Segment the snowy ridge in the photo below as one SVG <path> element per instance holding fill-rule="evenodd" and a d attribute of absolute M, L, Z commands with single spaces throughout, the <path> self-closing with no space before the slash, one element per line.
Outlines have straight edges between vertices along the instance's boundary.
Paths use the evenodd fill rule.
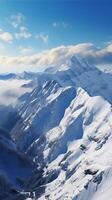
<path fill-rule="evenodd" d="M 60 174 L 57 179 L 52 182 L 52 183 L 47 185 L 46 189 L 46 193 L 49 197 L 49 199 L 87 199 L 91 199 L 94 194 L 98 199 L 100 198 L 96 196 L 98 188 L 103 187 L 104 178 L 107 173 L 107 179 L 110 175 L 112 162 L 109 157 L 111 150 L 110 144 L 112 139 L 111 132 L 112 122 L 112 113 L 110 109 L 111 106 L 106 101 L 99 97 L 89 97 L 85 92 L 80 89 L 78 92 L 79 93 L 76 100 L 71 103 L 70 108 L 66 109 L 64 120 L 62 120 L 60 130 L 59 129 L 51 131 L 47 136 L 47 144 L 44 151 L 44 157 L 48 162 L 48 157 L 50 163 L 48 169 L 49 171 L 54 168 L 58 170 L 60 169 Z M 73 124 L 77 123 L 77 118 L 82 115 L 79 114 L 83 112 L 83 126 L 82 124 L 83 132 L 80 126 L 76 125 L 77 131 L 72 125 L 72 131 L 70 136 L 70 129 L 63 130 L 61 129 L 65 129 L 65 124 L 69 124 L 73 118 L 74 122 Z M 54 147 L 50 145 L 54 138 L 54 133 L 57 138 L 55 136 L 55 143 Z M 77 133 L 80 138 L 77 138 Z M 65 148 L 66 145 L 66 149 L 63 149 L 62 146 Z M 69 136 L 70 138 L 71 141 L 69 141 Z M 58 135 L 60 131 L 60 136 Z M 102 183 L 100 186 L 100 181 Z M 80 133 L 82 132 L 82 136 Z"/>
<path fill-rule="evenodd" d="M 111 132 L 112 128 L 112 92 L 111 88 L 112 80 L 112 75 L 101 71 L 95 67 L 88 64 L 83 58 L 73 57 L 67 63 L 56 68 L 55 67 L 47 69 L 45 72 L 36 74 L 24 73 L 23 76 L 27 80 L 33 81 L 33 90 L 19 97 L 19 102 L 17 105 L 17 109 L 19 118 L 15 123 L 10 133 L 11 136 L 16 145 L 17 149 L 21 150 L 24 154 L 32 159 L 38 166 L 36 170 L 30 178 L 25 180 L 26 187 L 29 192 L 29 198 L 43 200 L 47 199 L 52 200 L 111 200 L 112 192 L 111 193 L 112 171 L 112 161 L 111 157 L 112 136 Z"/>
<path fill-rule="evenodd" d="M 42 89 L 43 90 L 38 89 L 38 88 L 33 91 L 29 97 L 28 102 L 28 104 L 25 104 L 25 108 L 23 105 L 23 110 L 19 111 L 22 113 L 21 117 L 23 121 L 23 123 L 21 123 L 21 119 L 19 125 L 17 122 L 17 127 L 16 127 L 12 130 L 13 138 L 17 140 L 20 144 L 21 149 L 23 144 L 25 149 L 28 147 L 29 143 L 33 142 L 36 139 L 43 133 L 54 127 L 59 124 L 59 122 L 61 119 L 64 113 L 66 107 L 70 104 L 71 100 L 75 97 L 75 90 L 73 87 L 69 87 L 63 88 L 55 81 L 51 81 L 46 83 Z M 28 138 L 28 143 L 24 141 L 24 137 L 26 141 Z M 29 104 L 29 100 L 30 98 L 30 102 Z M 28 137 L 25 136 L 27 135 Z"/>
<path fill-rule="evenodd" d="M 105 149 L 108 147 L 108 142 L 111 143 L 112 112 L 111 108 L 112 94 L 110 83 L 112 79 L 111 75 L 107 74 L 88 64 L 85 60 L 82 59 L 72 58 L 69 63 L 68 68 L 64 69 L 59 68 L 59 70 L 48 70 L 37 78 L 38 87 L 33 91 L 20 111 L 20 115 L 22 120 L 17 123 L 11 133 L 20 148 L 33 158 L 33 160 L 46 169 L 44 173 L 43 177 L 51 176 L 50 181 L 47 177 L 45 193 L 40 199 L 45 199 L 46 198 L 56 200 L 60 199 L 67 200 L 74 199 L 83 200 L 84 198 L 90 200 L 93 195 L 97 195 L 97 188 L 103 187 L 103 179 L 111 168 L 110 160 L 107 159 L 110 151 Z M 103 163 L 105 159 L 107 163 Z"/>

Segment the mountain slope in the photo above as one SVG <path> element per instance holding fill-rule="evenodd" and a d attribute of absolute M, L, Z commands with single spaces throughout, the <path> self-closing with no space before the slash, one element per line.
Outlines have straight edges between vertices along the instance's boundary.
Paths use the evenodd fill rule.
<path fill-rule="evenodd" d="M 51 68 L 42 73 L 34 74 L 29 74 L 25 73 L 24 76 L 29 77 L 36 83 L 33 85 L 34 89 L 30 92 L 20 97 L 20 104 L 18 104 L 18 112 L 19 118 L 16 122 L 10 133 L 13 140 L 16 144 L 18 149 L 38 165 L 38 170 L 35 171 L 25 183 L 30 192 L 30 198 L 45 200 L 45 199 L 54 200 L 102 200 L 111 199 L 112 191 L 111 193 L 112 169 L 111 149 L 112 139 L 111 129 L 112 127 L 112 92 L 111 88 L 112 80 L 112 75 L 101 71 L 95 67 L 90 65 L 82 58 L 73 57 L 68 63 L 67 66 L 60 66 L 56 68 Z M 106 191 L 101 195 L 102 191 Z"/>
<path fill-rule="evenodd" d="M 34 169 L 34 165 L 31 161 L 30 159 L 29 159 L 23 154 L 17 150 L 16 146 L 11 139 L 9 133 L 2 129 L 0 129 L 0 185 L 1 189 L 0 195 L 0 199 L 17 199 L 15 198 L 25 199 L 25 196 L 18 193 L 20 192 L 17 191 L 22 191 L 23 189 L 24 181 L 29 178 L 32 174 Z"/>
<path fill-rule="evenodd" d="M 51 171 L 54 169 L 60 172 L 57 179 L 52 182 L 46 186 L 46 195 L 49 196 L 49 199 L 75 199 L 88 200 L 92 199 L 92 195 L 96 195 L 95 199 L 98 198 L 97 194 L 100 187 L 104 189 L 106 183 L 104 180 L 105 176 L 110 179 L 112 167 L 111 150 L 111 146 L 112 138 L 111 134 L 112 120 L 112 115 L 111 108 L 110 104 L 100 97 L 91 97 L 81 89 L 79 89 L 78 94 L 75 100 L 73 100 L 69 108 L 65 111 L 65 116 L 61 122 L 59 127 L 52 130 L 46 134 L 46 138 L 47 142 L 43 152 L 45 161 L 49 163 L 48 166 L 47 171 Z M 108 197 L 108 191 L 107 194 Z"/>
<path fill-rule="evenodd" d="M 47 81 L 41 90 L 37 88 L 33 91 L 29 97 L 28 101 L 20 112 L 21 118 L 20 122 L 18 123 L 12 131 L 11 135 L 13 135 L 13 137 L 18 144 L 21 149 L 23 144 L 24 151 L 34 140 L 35 140 L 39 138 L 39 136 L 54 127 L 58 125 L 64 114 L 65 109 L 67 108 L 71 101 L 75 96 L 75 91 L 74 87 L 67 87 L 63 88 L 55 81 Z"/>

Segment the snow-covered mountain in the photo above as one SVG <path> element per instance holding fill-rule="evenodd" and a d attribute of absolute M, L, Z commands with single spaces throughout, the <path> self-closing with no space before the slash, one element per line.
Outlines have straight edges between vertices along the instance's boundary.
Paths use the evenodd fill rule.
<path fill-rule="evenodd" d="M 112 124 L 112 91 L 111 87 L 112 81 L 112 74 L 101 71 L 94 66 L 89 65 L 87 61 L 82 58 L 74 57 L 69 60 L 66 66 L 64 65 L 46 69 L 43 73 L 25 73 L 18 78 L 16 77 L 19 83 L 24 80 L 24 84 L 20 85 L 19 86 L 21 92 L 24 87 L 24 92 L 19 93 L 20 95 L 16 97 L 16 103 L 13 107 L 17 112 L 12 116 L 16 119 L 10 129 L 10 139 L 16 149 L 16 153 L 20 153 L 32 161 L 37 166 L 35 167 L 33 163 L 33 173 L 25 179 L 25 188 L 23 187 L 22 199 L 27 199 L 24 195 L 29 191 L 29 195 L 28 199 L 52 200 L 111 200 L 112 192 L 111 188 L 112 176 L 112 161 L 111 156 L 112 136 L 111 132 Z M 13 165 L 21 172 L 21 166 L 20 166 L 14 162 Z M 28 170 L 22 170 L 24 176 Z M 5 123 L 6 128 L 9 123 Z M 8 159 L 16 159 L 12 157 Z M 12 185 L 16 185 L 15 181 Z M 8 178 L 12 180 L 14 178 Z M 11 174 L 9 170 L 9 175 Z"/>

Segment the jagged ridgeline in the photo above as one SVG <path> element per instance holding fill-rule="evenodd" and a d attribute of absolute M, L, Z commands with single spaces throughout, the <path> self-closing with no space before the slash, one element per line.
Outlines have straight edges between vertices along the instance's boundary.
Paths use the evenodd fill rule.
<path fill-rule="evenodd" d="M 5 77 L 0 76 L 0 79 L 6 84 L 11 85 L 0 95 L 0 113 L 1 117 L 0 128 L 0 189 L 1 187 L 0 200 L 6 199 L 15 200 L 27 199 L 32 200 L 36 199 L 43 200 L 47 199 L 52 200 L 104 200 L 109 199 L 112 194 L 111 188 L 112 174 L 112 161 L 111 156 L 112 148 L 112 136 L 111 132 L 112 128 L 112 91 L 111 87 L 112 81 L 112 77 L 111 73 L 104 72 L 93 66 L 89 65 L 87 61 L 80 57 L 74 57 L 70 59 L 66 68 L 60 66 L 47 68 L 43 73 L 25 73 L 17 75 L 12 75 Z M 9 82 L 16 84 L 15 90 Z"/>

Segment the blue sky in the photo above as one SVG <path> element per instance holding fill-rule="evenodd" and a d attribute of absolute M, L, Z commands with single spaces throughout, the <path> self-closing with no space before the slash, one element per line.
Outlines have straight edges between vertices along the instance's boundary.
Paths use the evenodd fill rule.
<path fill-rule="evenodd" d="M 104 47 L 106 43 L 112 41 L 112 0 L 7 0 L 0 0 L 0 54 L 3 55 L 15 56 L 23 54 L 34 54 L 41 51 L 52 48 L 57 47 L 61 45 L 73 45 L 81 43 L 91 43 L 98 47 Z"/>

